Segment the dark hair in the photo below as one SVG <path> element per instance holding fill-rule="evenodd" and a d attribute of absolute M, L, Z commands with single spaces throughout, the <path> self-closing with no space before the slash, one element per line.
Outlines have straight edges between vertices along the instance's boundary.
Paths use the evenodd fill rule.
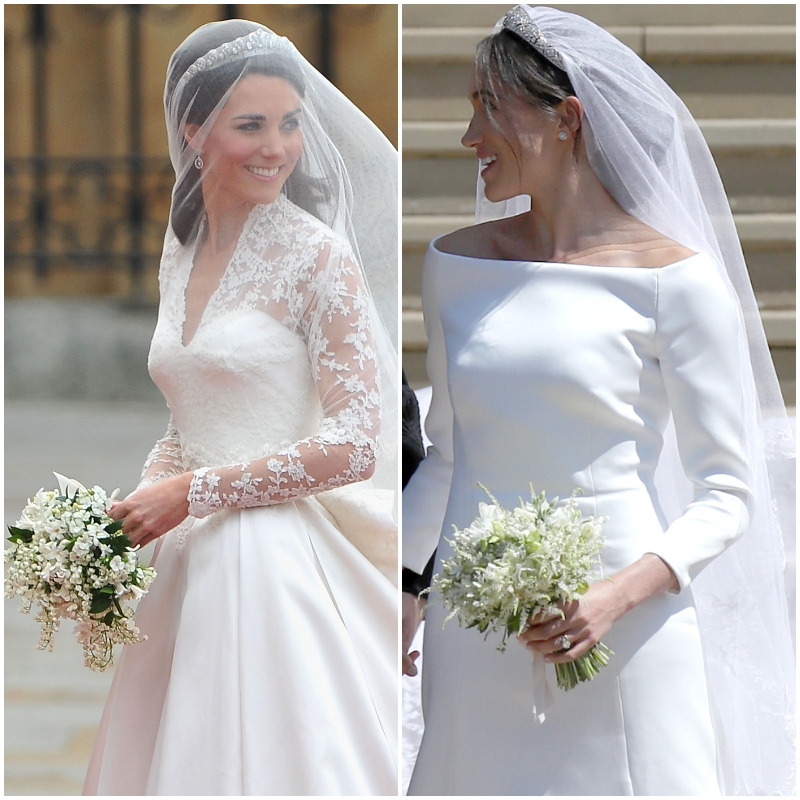
<path fill-rule="evenodd" d="M 510 96 L 518 97 L 534 107 L 552 113 L 561 101 L 576 94 L 567 73 L 549 61 L 525 40 L 511 30 L 504 29 L 480 41 L 475 58 L 475 76 L 479 95 L 486 103 L 486 95 L 499 97 Z M 575 136 L 575 153 L 580 139 L 580 127 Z"/>
<path fill-rule="evenodd" d="M 305 97 L 305 82 L 298 66 L 288 56 L 278 53 L 259 54 L 235 60 L 200 72 L 190 78 L 180 95 L 177 108 L 171 108 L 171 99 L 181 78 L 189 67 L 208 51 L 258 29 L 254 24 L 239 20 L 216 24 L 214 38 L 205 37 L 194 47 L 183 45 L 183 51 L 177 51 L 171 62 L 167 80 L 167 105 L 170 117 L 183 123 L 201 125 L 205 123 L 231 86 L 247 74 L 259 74 L 283 78 L 293 87 L 301 99 Z M 174 190 L 170 221 L 173 230 L 181 243 L 186 244 L 196 233 L 205 215 L 205 209 L 199 172 L 193 164 L 178 177 Z M 328 199 L 326 187 L 322 181 L 310 178 L 302 171 L 303 156 L 284 185 L 283 190 L 294 202 L 315 215 L 318 204 Z M 189 144 L 181 140 L 181 146 L 186 149 Z"/>

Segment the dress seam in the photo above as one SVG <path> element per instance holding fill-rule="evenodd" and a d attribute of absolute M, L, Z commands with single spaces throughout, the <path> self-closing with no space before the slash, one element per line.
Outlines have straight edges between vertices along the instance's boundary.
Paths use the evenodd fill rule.
<path fill-rule="evenodd" d="M 658 358 L 660 333 L 659 330 L 659 312 L 660 290 L 660 281 L 658 272 L 656 272 L 655 279 L 654 313 L 654 341 L 656 353 L 656 357 Z"/>
<path fill-rule="evenodd" d="M 314 570 L 325 589 L 333 607 L 344 629 L 348 634 L 352 654 L 357 665 L 362 679 L 362 685 L 368 688 L 369 684 L 362 663 L 358 658 L 354 647 L 352 647 L 352 641 L 345 618 L 341 611 L 329 582 L 326 576 L 312 537 L 308 532 L 311 525 L 305 524 L 309 545 L 314 561 Z M 373 696 L 367 689 L 371 707 L 380 728 L 386 737 L 387 735 Z M 311 510 L 306 503 L 301 510 L 299 505 L 300 501 L 291 501 L 304 524 L 306 520 L 303 511 L 311 513 Z M 334 525 L 325 514 L 320 514 L 329 524 Z M 320 513 L 318 509 L 313 509 L 316 513 Z"/>
<path fill-rule="evenodd" d="M 240 656 L 238 660 L 237 681 L 238 709 L 239 747 L 240 758 L 239 762 L 240 778 L 239 778 L 242 795 L 246 794 L 248 789 L 247 782 L 247 754 L 243 745 L 246 738 L 245 723 L 245 699 L 243 695 L 243 682 L 244 660 Z M 242 515 L 240 509 L 236 520 L 237 530 L 238 554 L 237 563 L 237 581 L 238 585 L 237 598 L 237 621 L 236 630 L 237 634 L 236 651 L 241 655 L 241 642 L 246 639 L 243 635 L 244 616 L 241 612 L 242 607 L 247 605 L 241 593 L 244 586 L 243 571 L 244 548 L 242 530 Z"/>
<path fill-rule="evenodd" d="M 615 680 L 617 690 L 621 720 L 621 728 L 624 745 L 626 766 L 630 791 L 630 795 L 635 795 L 633 784 L 633 779 L 631 771 L 631 764 L 626 730 L 624 704 L 622 694 L 621 684 L 619 674 Z"/>
<path fill-rule="evenodd" d="M 597 495 L 593 472 L 593 459 L 589 459 L 589 475 L 594 505 L 594 515 L 599 516 L 598 507 Z M 596 396 L 593 396 L 592 413 L 592 417 L 590 426 L 589 439 L 590 455 L 593 451 L 593 440 L 595 428 L 596 411 L 597 405 L 597 400 Z"/>
<path fill-rule="evenodd" d="M 461 737 L 463 731 L 470 728 L 462 724 L 463 720 L 463 710 L 466 704 L 458 703 L 456 726 L 457 735 L 452 738 L 455 745 Z M 452 767 L 449 773 L 447 790 L 449 795 L 459 794 L 454 791 L 455 771 L 457 760 L 454 756 L 451 760 Z M 463 686 L 463 671 L 465 659 L 462 652 L 462 657 L 458 659 L 458 677 L 454 684 L 460 687 Z M 460 649 L 463 650 L 463 637 L 459 636 L 458 640 Z M 456 752 L 461 748 L 455 747 Z"/>

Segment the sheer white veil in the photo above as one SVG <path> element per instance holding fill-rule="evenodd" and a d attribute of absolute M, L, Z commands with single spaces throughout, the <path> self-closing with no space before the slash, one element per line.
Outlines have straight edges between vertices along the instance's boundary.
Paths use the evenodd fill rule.
<path fill-rule="evenodd" d="M 710 256 L 741 311 L 738 338 L 743 373 L 746 419 L 743 440 L 751 468 L 750 526 L 745 533 L 694 580 L 691 587 L 697 608 L 713 712 L 721 755 L 721 780 L 724 794 L 795 794 L 795 668 L 784 586 L 781 523 L 794 535 L 794 442 L 735 225 L 717 168 L 695 120 L 678 96 L 635 53 L 597 25 L 581 17 L 547 7 L 518 6 L 496 23 L 495 34 L 505 27 L 518 34 L 552 63 L 566 71 L 585 112 L 582 130 L 590 165 L 623 210 L 691 249 Z M 693 493 L 681 467 L 674 428 L 670 420 L 656 477 L 660 502 L 670 522 L 682 513 Z M 518 214 L 529 208 L 529 197 L 520 197 L 496 204 L 487 200 L 478 177 L 476 222 Z"/>
<path fill-rule="evenodd" d="M 233 89 L 243 77 L 253 72 L 284 78 L 297 91 L 301 104 L 302 155 L 282 191 L 294 203 L 317 218 L 350 244 L 368 289 L 373 342 L 380 371 L 381 403 L 381 428 L 373 486 L 396 493 L 398 485 L 397 464 L 399 374 L 397 348 L 398 227 L 397 222 L 397 151 L 376 126 L 300 54 L 291 42 L 259 24 L 242 20 L 209 23 L 196 30 L 179 46 L 170 60 L 164 98 L 171 160 L 177 176 L 165 245 L 192 247 L 203 229 L 204 211 L 201 187 L 201 170 L 196 161 L 204 142 Z M 187 141 L 187 126 L 192 129 L 191 146 Z"/>

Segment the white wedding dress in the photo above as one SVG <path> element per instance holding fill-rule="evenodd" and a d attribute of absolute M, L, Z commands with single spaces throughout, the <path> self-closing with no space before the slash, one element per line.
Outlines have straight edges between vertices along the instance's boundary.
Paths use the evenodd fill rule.
<path fill-rule="evenodd" d="M 391 498 L 361 483 L 375 457 L 379 397 L 363 287 L 348 244 L 282 196 L 270 206 L 255 206 L 241 234 L 235 252 L 190 341 L 184 341 L 185 296 L 193 254 L 173 240 L 165 247 L 160 278 L 162 299 L 150 355 L 150 371 L 173 412 L 169 430 L 148 459 L 143 484 L 194 469 L 189 520 L 162 539 L 155 562 L 158 577 L 137 610 L 136 621 L 147 641 L 127 647 L 119 662 L 87 778 L 85 793 L 104 795 L 396 795 L 397 782 L 397 599 L 395 550 L 392 546 Z"/>
<path fill-rule="evenodd" d="M 726 764 L 725 732 L 716 728 L 706 684 L 703 651 L 689 584 L 701 568 L 723 550 L 747 525 L 748 470 L 740 446 L 742 391 L 736 339 L 736 311 L 711 260 L 700 254 L 661 268 L 623 268 L 491 260 L 452 255 L 437 250 L 433 242 L 426 258 L 423 289 L 433 400 L 425 428 L 434 446 L 404 491 L 404 564 L 420 572 L 435 546 L 441 559 L 448 557 L 447 531 L 470 524 L 484 495 L 480 481 L 508 508 L 533 489 L 566 498 L 577 488 L 583 513 L 605 515 L 603 564 L 607 578 L 648 552 L 659 554 L 674 570 L 682 591 L 653 597 L 619 619 L 603 640 L 616 654 L 595 679 L 566 693 L 557 689 L 551 665 L 546 668 L 556 701 L 540 726 L 534 719 L 532 654 L 512 641 L 504 654 L 495 650 L 500 636 L 484 637 L 449 620 L 434 593 L 427 608 L 424 646 L 423 701 L 425 732 L 408 794 L 422 795 L 717 795 L 724 791 Z M 694 487 L 694 498 L 681 517 L 668 527 L 654 489 L 654 474 L 670 412 L 674 418 L 683 466 Z"/>

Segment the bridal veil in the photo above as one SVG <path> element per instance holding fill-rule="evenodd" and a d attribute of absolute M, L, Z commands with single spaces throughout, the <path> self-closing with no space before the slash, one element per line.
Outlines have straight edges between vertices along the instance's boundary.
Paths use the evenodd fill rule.
<path fill-rule="evenodd" d="M 701 572 L 691 585 L 698 613 L 714 720 L 719 739 L 723 789 L 726 794 L 794 794 L 795 667 L 783 579 L 784 561 L 781 524 L 794 531 L 794 440 L 727 197 L 709 149 L 695 120 L 679 97 L 635 53 L 600 27 L 582 17 L 547 7 L 516 6 L 496 24 L 495 33 L 506 27 L 521 37 L 552 63 L 566 71 L 585 112 L 582 129 L 590 165 L 614 198 L 626 212 L 687 247 L 710 256 L 739 309 L 738 344 L 741 359 L 746 421 L 740 436 L 751 467 L 750 525 L 742 537 Z M 674 427 L 670 421 L 656 477 L 660 503 L 671 523 L 692 500 L 692 487 L 683 473 Z M 478 177 L 476 222 L 513 215 L 529 209 L 528 198 L 520 197 L 496 204 L 487 200 Z"/>
<path fill-rule="evenodd" d="M 397 358 L 397 151 L 367 117 L 303 57 L 289 40 L 258 24 L 242 20 L 209 23 L 196 30 L 177 48 L 170 61 L 164 99 L 170 154 L 176 177 L 165 250 L 181 245 L 190 250 L 203 232 L 204 212 L 200 175 L 212 165 L 203 162 L 202 146 L 232 91 L 251 70 L 283 78 L 294 87 L 300 100 L 303 153 L 282 190 L 291 202 L 315 216 L 349 244 L 368 291 L 362 302 L 368 307 L 372 345 L 379 370 L 380 404 L 380 429 L 371 491 L 357 484 L 322 493 L 318 497 L 356 546 L 386 574 L 396 572 L 396 525 L 390 520 L 397 487 L 399 369 Z M 336 287 L 316 287 L 320 293 L 335 292 Z M 337 273 L 321 269 L 319 280 Z"/>

